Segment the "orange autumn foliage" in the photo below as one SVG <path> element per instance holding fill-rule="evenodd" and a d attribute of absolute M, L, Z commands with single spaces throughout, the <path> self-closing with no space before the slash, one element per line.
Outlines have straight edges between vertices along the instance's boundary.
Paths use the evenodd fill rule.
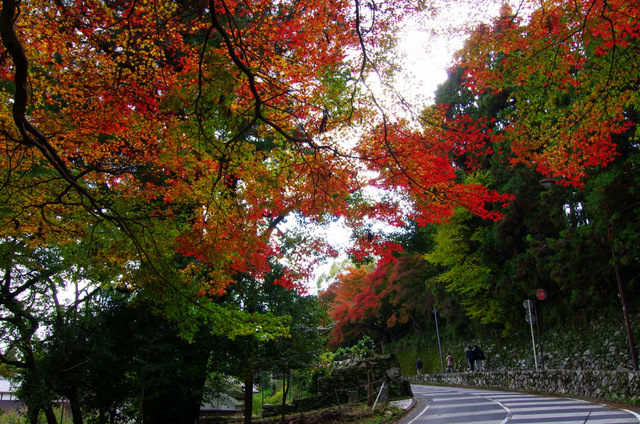
<path fill-rule="evenodd" d="M 637 3 L 624 0 L 607 1 L 595 0 L 582 0 L 570 3 L 554 0 L 542 2 L 524 2 L 518 13 L 507 6 L 503 7 L 501 15 L 488 25 L 481 25 L 474 32 L 459 56 L 457 63 L 467 69 L 466 83 L 477 93 L 508 93 L 513 106 L 511 112 L 503 116 L 501 131 L 511 144 L 513 164 L 523 163 L 534 167 L 544 175 L 555 178 L 566 184 L 581 186 L 588 168 L 608 164 L 615 156 L 615 138 L 617 134 L 633 135 L 638 121 L 637 112 L 640 102 L 637 89 L 638 49 L 640 33 L 640 8 Z"/>
<path fill-rule="evenodd" d="M 287 256 L 290 268 L 280 283 L 292 287 L 311 273 L 314 255 L 336 254 L 314 231 L 282 225 L 295 217 L 305 222 L 324 223 L 331 217 L 343 217 L 354 227 L 371 218 L 398 227 L 411 218 L 423 223 L 447 219 L 454 207 L 464 205 L 485 218 L 496 219 L 501 215 L 490 204 L 508 199 L 486 188 L 457 183 L 446 145 L 433 130 L 409 131 L 406 123 L 388 123 L 362 82 L 374 69 L 381 75 L 393 67 L 385 62 L 395 26 L 402 15 L 418 6 L 393 0 L 375 6 L 338 0 L 285 2 L 220 0 L 175 2 L 166 0 L 41 2 L 6 0 L 0 18 L 2 37 L 0 88 L 4 100 L 0 112 L 3 155 L 0 164 L 6 183 L 0 190 L 4 204 L 3 237 L 27 237 L 39 243 L 68 243 L 102 234 L 101 253 L 110 266 L 121 266 L 124 278 L 144 267 L 166 273 L 175 254 L 206 264 L 206 278 L 192 265 L 181 270 L 181 277 L 198 286 L 198 293 L 222 294 L 238 272 L 262 278 L 269 269 L 267 259 Z M 399 247 L 378 238 L 360 240 L 359 253 L 389 255 Z M 399 194 L 380 199 L 367 194 L 371 187 Z M 365 136 L 353 141 L 355 127 L 364 128 Z"/>
<path fill-rule="evenodd" d="M 394 260 L 381 261 L 374 265 L 358 267 L 348 266 L 325 291 L 321 292 L 319 296 L 321 304 L 325 305 L 334 323 L 331 343 L 340 344 L 349 339 L 367 335 L 377 340 L 389 339 L 395 330 L 422 317 L 425 312 L 427 295 L 424 278 L 430 267 L 420 254 L 405 254 Z"/>

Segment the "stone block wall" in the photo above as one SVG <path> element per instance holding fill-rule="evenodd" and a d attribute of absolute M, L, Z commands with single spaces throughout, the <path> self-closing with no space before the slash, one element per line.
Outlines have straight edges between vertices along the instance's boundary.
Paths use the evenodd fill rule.
<path fill-rule="evenodd" d="M 530 333 L 515 334 L 512 338 L 489 337 L 479 340 L 461 341 L 451 347 L 455 360 L 454 374 L 440 374 L 440 367 L 424 375 L 411 377 L 412 383 L 440 384 L 492 389 L 540 392 L 554 395 L 583 397 L 608 402 L 618 402 L 640 405 L 640 372 L 634 372 L 627 336 L 620 316 L 610 316 L 591 321 L 587 327 L 568 324 L 561 328 L 551 328 L 535 336 L 539 368 L 536 372 Z M 468 372 L 469 367 L 464 354 L 465 346 L 479 344 L 485 353 L 484 372 L 476 373 Z M 633 329 L 640 329 L 640 314 L 631 314 Z M 636 341 L 640 339 L 636 333 Z"/>
<path fill-rule="evenodd" d="M 629 371 L 633 369 L 628 340 L 622 316 L 615 315 L 599 317 L 588 323 L 575 323 L 548 329 L 542 328 L 541 333 L 535 336 L 539 364 L 541 351 L 545 369 L 566 370 L 592 370 Z M 483 349 L 487 358 L 485 364 L 487 370 L 500 371 L 517 369 L 528 370 L 535 369 L 532 350 L 532 342 L 530 333 L 525 332 L 514 336 L 512 340 L 505 339 L 481 340 L 468 341 L 468 344 L 479 344 Z M 637 344 L 640 336 L 640 314 L 630 314 L 631 325 L 635 332 L 636 349 L 640 349 Z M 465 370 L 468 366 L 463 356 L 464 346 L 459 346 L 459 370 Z"/>

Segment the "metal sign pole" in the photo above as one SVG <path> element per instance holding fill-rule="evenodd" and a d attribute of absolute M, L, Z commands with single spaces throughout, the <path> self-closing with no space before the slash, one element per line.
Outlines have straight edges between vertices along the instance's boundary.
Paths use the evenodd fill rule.
<path fill-rule="evenodd" d="M 441 361 L 442 373 L 444 373 L 444 365 L 442 351 L 440 339 L 440 336 L 438 322 L 438 318 L 437 314 L 438 310 L 434 308 L 435 319 L 437 334 L 439 350 L 440 358 Z"/>
<path fill-rule="evenodd" d="M 525 300 L 523 305 L 527 311 L 526 321 L 530 324 L 533 352 L 535 367 L 538 371 L 538 364 L 536 348 L 535 342 L 535 338 L 533 326 L 534 322 L 534 317 L 532 313 L 533 304 L 532 300 Z"/>

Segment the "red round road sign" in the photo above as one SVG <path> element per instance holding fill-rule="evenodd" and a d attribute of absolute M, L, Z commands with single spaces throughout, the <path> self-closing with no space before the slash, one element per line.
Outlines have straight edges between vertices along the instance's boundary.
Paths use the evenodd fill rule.
<path fill-rule="evenodd" d="M 537 289 L 535 293 L 537 299 L 541 300 L 545 300 L 547 296 L 547 294 L 545 290 L 543 289 Z"/>

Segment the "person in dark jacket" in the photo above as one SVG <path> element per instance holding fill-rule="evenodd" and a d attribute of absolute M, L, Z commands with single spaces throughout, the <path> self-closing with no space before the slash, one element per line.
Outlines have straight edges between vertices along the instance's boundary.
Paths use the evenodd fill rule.
<path fill-rule="evenodd" d="M 475 370 L 474 367 L 474 353 L 471 346 L 468 346 L 466 350 L 466 356 L 469 363 L 471 373 L 472 372 Z"/>
<path fill-rule="evenodd" d="M 482 362 L 485 358 L 485 356 L 482 350 L 476 345 L 473 346 L 473 351 L 475 366 L 476 370 L 479 372 L 483 371 L 483 362 Z"/>
<path fill-rule="evenodd" d="M 422 362 L 421 358 L 418 358 L 416 365 L 417 373 L 419 375 L 421 375 L 421 371 L 423 366 L 423 362 Z"/>

